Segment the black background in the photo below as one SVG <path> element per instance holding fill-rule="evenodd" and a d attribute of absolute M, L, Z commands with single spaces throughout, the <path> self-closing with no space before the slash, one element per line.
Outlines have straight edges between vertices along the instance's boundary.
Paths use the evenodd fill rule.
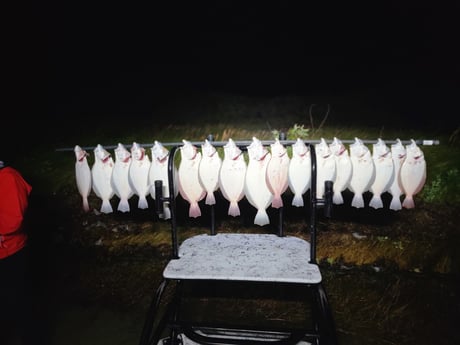
<path fill-rule="evenodd" d="M 189 90 L 235 92 L 250 95 L 306 94 L 310 93 L 366 95 L 370 93 L 382 95 L 382 99 L 408 111 L 401 112 L 418 119 L 434 118 L 449 122 L 449 126 L 458 125 L 458 110 L 457 100 L 459 67 L 457 20 L 460 6 L 417 1 L 388 1 L 370 5 L 326 2 L 322 5 L 311 5 L 307 2 L 273 1 L 158 2 L 139 4 L 135 2 L 102 2 L 62 1 L 58 2 L 37 2 L 31 5 L 15 4 L 8 24 L 5 54 L 9 58 L 6 64 L 7 104 L 11 104 L 9 122 L 29 114 L 38 122 L 80 114 L 108 114 L 112 116 L 132 114 L 151 114 L 153 104 L 167 95 Z"/>

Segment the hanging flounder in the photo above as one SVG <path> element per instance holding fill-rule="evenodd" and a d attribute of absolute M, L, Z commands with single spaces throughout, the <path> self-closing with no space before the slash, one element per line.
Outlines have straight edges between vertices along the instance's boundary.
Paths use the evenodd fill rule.
<path fill-rule="evenodd" d="M 268 187 L 266 180 L 266 176 L 268 164 L 271 158 L 270 152 L 262 145 L 261 141 L 254 137 L 253 138 L 253 142 L 247 147 L 248 151 L 249 161 L 246 173 L 244 190 L 249 203 L 257 209 L 257 213 L 254 220 L 254 224 L 262 226 L 270 223 L 266 210 L 272 201 L 273 195 Z"/>
<path fill-rule="evenodd" d="M 230 138 L 228 142 L 224 147 L 224 157 L 219 174 L 219 187 L 225 199 L 230 202 L 228 214 L 235 217 L 240 215 L 240 211 L 238 203 L 244 196 L 244 190 L 245 178 L 247 167 L 242 150 L 240 150 L 233 140 Z"/>
<path fill-rule="evenodd" d="M 131 164 L 132 159 L 131 157 L 131 153 L 127 150 L 123 144 L 119 143 L 118 144 L 114 151 L 115 153 L 115 161 L 111 179 L 113 189 L 115 193 L 120 199 L 118 205 L 117 210 L 121 212 L 130 212 L 130 206 L 128 201 L 134 193 L 131 186 L 129 182 L 129 171 Z"/>
<path fill-rule="evenodd" d="M 300 207 L 304 207 L 303 194 L 310 188 L 311 178 L 311 157 L 309 148 L 299 137 L 296 142 L 292 146 L 292 158 L 290 161 L 288 173 L 288 182 L 290 190 L 294 194 L 292 202 L 292 206 Z"/>
<path fill-rule="evenodd" d="M 379 138 L 376 144 L 373 144 L 373 150 L 372 157 L 374 162 L 375 170 L 375 178 L 369 190 L 373 193 L 373 195 L 368 205 L 376 209 L 383 208 L 383 202 L 381 198 L 381 194 L 387 191 L 391 184 L 394 174 L 394 166 L 390 148 L 387 146 L 383 140 Z"/>
<path fill-rule="evenodd" d="M 184 199 L 190 203 L 189 214 L 190 217 L 195 218 L 201 216 L 201 211 L 198 202 L 204 198 L 206 194 L 205 190 L 201 185 L 199 181 L 199 166 L 202 158 L 202 154 L 197 149 L 190 141 L 183 140 L 183 145 L 180 149 L 181 159 L 178 170 L 178 176 L 179 192 Z"/>
<path fill-rule="evenodd" d="M 92 181 L 91 178 L 91 170 L 88 163 L 87 158 L 89 155 L 86 150 L 82 149 L 79 145 L 76 145 L 74 149 L 75 157 L 76 155 L 75 170 L 76 182 L 78 191 L 81 196 L 82 200 L 82 206 L 84 211 L 87 212 L 90 210 L 88 198 L 91 192 Z"/>
<path fill-rule="evenodd" d="M 146 197 L 149 193 L 150 187 L 148 183 L 148 177 L 151 163 L 149 156 L 145 153 L 145 149 L 137 143 L 133 142 L 131 149 L 131 154 L 132 160 L 131 165 L 129 171 L 129 181 L 134 193 L 139 197 L 138 204 L 138 209 L 146 209 L 149 207 Z"/>
<path fill-rule="evenodd" d="M 349 184 L 349 188 L 354 194 L 352 201 L 351 206 L 358 208 L 363 208 L 364 204 L 363 193 L 368 191 L 374 180 L 375 176 L 375 166 L 369 149 L 363 143 L 359 138 L 355 138 L 355 142 L 350 145 L 350 156 L 352 164 L 353 173 Z"/>
<path fill-rule="evenodd" d="M 316 197 L 320 199 L 324 197 L 325 187 L 325 181 L 335 181 L 336 173 L 336 167 L 335 158 L 330 149 L 324 138 L 321 138 L 321 142 L 315 145 L 315 149 L 317 165 L 317 190 Z"/>
<path fill-rule="evenodd" d="M 112 213 L 113 209 L 110 203 L 110 199 L 113 197 L 114 193 L 113 188 L 111 182 L 111 177 L 114 165 L 113 160 L 109 152 L 102 147 L 99 143 L 94 150 L 95 160 L 91 170 L 92 178 L 92 186 L 95 193 L 102 201 L 102 203 L 100 211 L 103 213 Z"/>
<path fill-rule="evenodd" d="M 169 198 L 170 194 L 169 185 L 168 168 L 168 164 L 169 152 L 159 141 L 154 141 L 154 144 L 151 149 L 151 155 L 152 155 L 148 181 L 150 188 L 150 194 L 154 201 L 155 199 L 155 181 L 162 181 L 162 197 Z M 171 219 L 171 212 L 169 206 L 169 201 L 163 201 L 163 214 L 159 216 L 164 219 Z M 176 197 L 178 195 L 179 191 L 177 187 L 177 170 L 175 166 L 173 168 L 174 188 L 174 192 Z"/>
<path fill-rule="evenodd" d="M 287 153 L 286 148 L 282 145 L 278 139 L 276 139 L 275 143 L 271 144 L 271 158 L 268 164 L 266 176 L 267 184 L 270 190 L 273 195 L 272 206 L 274 208 L 279 208 L 283 206 L 282 194 L 287 190 L 288 186 L 288 174 L 290 159 Z"/>
<path fill-rule="evenodd" d="M 402 208 L 400 197 L 402 193 L 400 174 L 401 167 L 406 157 L 406 150 L 400 139 L 397 139 L 395 144 L 391 144 L 391 151 L 394 168 L 394 172 L 392 180 L 390 185 L 389 192 L 392 196 L 389 208 L 392 210 L 401 210 Z"/>
<path fill-rule="evenodd" d="M 338 205 L 344 203 L 342 192 L 348 188 L 352 175 L 353 170 L 351 160 L 348 151 L 342 141 L 335 137 L 329 147 L 334 156 L 336 165 L 336 177 L 333 186 L 333 203 Z"/>
<path fill-rule="evenodd" d="M 424 186 L 426 179 L 426 164 L 422 150 L 417 145 L 415 141 L 411 138 L 411 144 L 406 145 L 406 158 L 402 164 L 400 174 L 402 190 L 405 197 L 402 203 L 402 207 L 410 209 L 416 207 L 413 198 Z"/>
<path fill-rule="evenodd" d="M 219 183 L 219 173 L 222 163 L 222 161 L 215 147 L 205 138 L 205 143 L 201 145 L 202 149 L 202 158 L 199 167 L 199 180 L 206 192 L 206 198 L 205 203 L 208 205 L 212 205 L 216 203 L 215 198 L 214 192 L 218 189 Z"/>

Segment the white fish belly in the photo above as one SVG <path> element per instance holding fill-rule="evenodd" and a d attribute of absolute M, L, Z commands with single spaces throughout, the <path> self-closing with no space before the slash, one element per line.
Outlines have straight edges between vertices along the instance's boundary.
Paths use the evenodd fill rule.
<path fill-rule="evenodd" d="M 219 171 L 222 164 L 221 160 L 218 156 L 214 156 L 210 157 L 205 156 L 202 159 L 199 166 L 199 180 L 201 184 L 207 193 L 206 204 L 214 204 L 215 200 L 212 193 L 218 189 L 219 179 Z"/>
<path fill-rule="evenodd" d="M 255 224 L 260 225 L 264 225 L 269 223 L 268 216 L 265 211 L 272 201 L 273 195 L 267 185 L 265 176 L 266 174 L 268 163 L 271 157 L 269 154 L 261 161 L 250 161 L 246 172 L 245 183 L 245 194 L 250 204 L 258 210 L 255 220 Z"/>
<path fill-rule="evenodd" d="M 375 177 L 373 182 L 370 188 L 370 191 L 375 194 L 380 194 L 388 190 L 389 186 L 394 174 L 394 168 L 392 158 L 379 161 L 374 161 L 375 167 Z"/>
<path fill-rule="evenodd" d="M 126 163 L 119 163 L 115 162 L 112 174 L 112 184 L 115 194 L 121 199 L 129 199 L 133 195 L 133 191 L 129 182 L 129 172 L 130 164 Z"/>
<path fill-rule="evenodd" d="M 170 197 L 169 190 L 168 163 L 167 162 L 158 162 L 157 160 L 153 160 L 149 172 L 149 177 L 148 181 L 150 188 L 150 193 L 152 198 L 155 199 L 155 188 L 154 184 L 156 180 L 162 181 L 163 188 L 162 191 L 164 197 Z M 174 188 L 175 196 L 177 196 L 179 192 L 177 186 L 177 170 L 178 169 L 174 168 L 173 177 L 175 180 L 174 184 Z"/>
<path fill-rule="evenodd" d="M 407 161 L 401 167 L 400 175 L 402 188 L 404 194 L 409 195 L 414 195 L 418 193 L 422 189 L 426 179 L 426 165 L 425 161 L 418 162 L 414 164 Z"/>
<path fill-rule="evenodd" d="M 135 161 L 133 161 L 129 170 L 129 180 L 134 193 L 140 197 L 144 197 L 149 193 L 148 177 L 150 166 L 150 162 L 144 162 L 140 163 Z"/>
<path fill-rule="evenodd" d="M 335 160 L 333 156 L 329 156 L 328 158 L 324 159 L 318 157 L 317 163 L 317 198 L 321 198 L 324 196 L 325 188 L 325 181 L 335 181 L 336 171 L 336 167 Z"/>
<path fill-rule="evenodd" d="M 129 181 L 134 193 L 139 197 L 138 208 L 143 209 L 148 209 L 148 203 L 146 197 L 149 193 L 148 176 L 150 168 L 150 160 L 145 159 L 140 161 L 133 160 L 130 167 L 129 172 Z"/>
<path fill-rule="evenodd" d="M 333 186 L 335 192 L 341 192 L 345 190 L 348 186 L 350 182 L 352 175 L 353 170 L 351 160 L 349 156 L 345 156 L 347 157 L 342 157 L 336 158 L 336 177 L 334 183 L 334 188 Z"/>
<path fill-rule="evenodd" d="M 178 171 L 178 176 L 179 192 L 183 198 L 191 203 L 195 203 L 204 198 L 205 192 L 199 181 L 198 169 L 201 157 L 199 159 L 195 158 L 194 160 L 183 160 L 180 165 Z"/>
<path fill-rule="evenodd" d="M 93 188 L 97 196 L 102 199 L 110 199 L 114 194 L 114 192 L 111 183 L 111 178 L 113 167 L 111 166 L 100 163 L 96 163 L 92 170 L 92 174 Z"/>
<path fill-rule="evenodd" d="M 302 195 L 310 188 L 311 178 L 311 161 L 310 157 L 306 158 L 302 158 L 294 155 L 290 162 L 288 173 L 288 181 L 289 187 L 294 196 L 292 205 L 299 207 L 303 206 L 303 202 Z"/>
<path fill-rule="evenodd" d="M 272 157 L 268 164 L 266 174 L 267 184 L 272 194 L 279 197 L 283 193 L 287 190 L 288 186 L 288 177 L 290 158 L 284 155 L 281 159 Z M 282 206 L 282 200 L 281 203 L 278 207 Z M 275 204 L 274 207 L 277 207 Z"/>
<path fill-rule="evenodd" d="M 364 161 L 360 161 L 352 157 L 353 174 L 350 180 L 349 187 L 352 192 L 361 194 L 368 191 L 375 177 L 375 168 L 373 162 L 370 160 Z"/>
<path fill-rule="evenodd" d="M 78 191 L 82 197 L 88 197 L 91 191 L 91 183 L 92 185 L 91 176 L 91 170 L 87 162 L 77 162 L 75 165 L 76 182 Z"/>
<path fill-rule="evenodd" d="M 227 200 L 231 202 L 233 201 L 238 202 L 243 198 L 244 194 L 244 190 L 245 178 L 247 167 L 243 157 L 236 160 L 224 159 L 220 170 L 219 177 L 219 187 L 223 195 Z"/>

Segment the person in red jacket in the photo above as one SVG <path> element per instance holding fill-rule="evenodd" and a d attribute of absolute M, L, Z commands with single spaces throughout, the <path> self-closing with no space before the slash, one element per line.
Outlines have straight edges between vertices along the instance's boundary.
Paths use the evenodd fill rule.
<path fill-rule="evenodd" d="M 27 296 L 26 292 L 27 286 L 27 245 L 28 235 L 24 227 L 24 222 L 29 202 L 29 198 L 32 188 L 24 179 L 20 173 L 12 167 L 6 166 L 0 160 L 0 300 L 0 327 L 2 330 L 0 338 L 8 342 L 10 336 L 16 332 L 22 333 L 24 320 L 27 318 L 26 305 Z"/>

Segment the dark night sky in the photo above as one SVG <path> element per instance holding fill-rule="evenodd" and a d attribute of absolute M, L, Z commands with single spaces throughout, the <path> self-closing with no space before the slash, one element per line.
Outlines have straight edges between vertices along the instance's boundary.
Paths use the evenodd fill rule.
<path fill-rule="evenodd" d="M 415 90 L 423 90 L 423 108 L 450 103 L 456 94 L 459 71 L 458 37 L 457 24 L 459 5 L 443 8 L 421 1 L 387 1 L 384 6 L 350 5 L 344 2 L 327 6 L 299 6 L 300 2 L 278 1 L 262 2 L 256 1 L 170 2 L 163 6 L 151 1 L 149 6 L 128 2 L 87 3 L 80 1 L 35 3 L 30 9 L 15 8 L 18 18 L 11 27 L 12 61 L 10 91 L 17 110 L 30 113 L 40 107 L 44 114 L 58 116 L 67 110 L 98 109 L 146 112 L 152 96 L 180 89 L 228 91 L 270 95 L 313 92 L 336 93 L 377 89 L 413 103 L 420 96 Z M 30 100 L 24 103 L 24 94 Z"/>

